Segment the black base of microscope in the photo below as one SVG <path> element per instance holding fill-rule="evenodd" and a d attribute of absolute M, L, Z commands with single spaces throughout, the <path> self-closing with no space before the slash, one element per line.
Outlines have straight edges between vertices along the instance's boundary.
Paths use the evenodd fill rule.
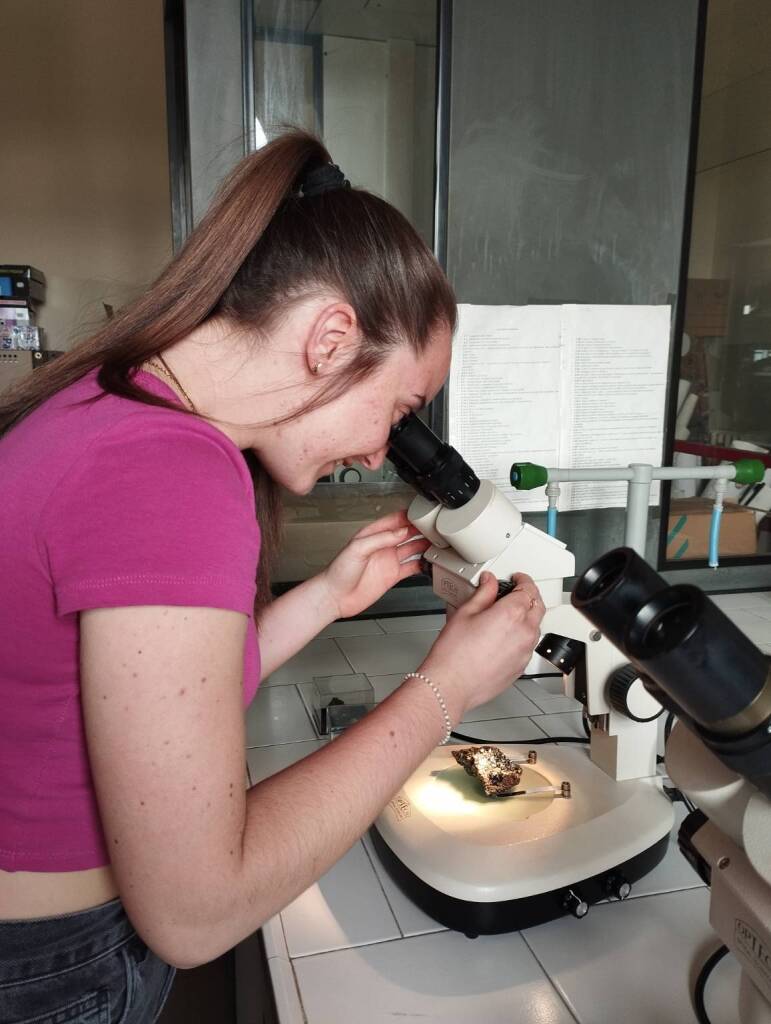
<path fill-rule="evenodd" d="M 632 884 L 642 878 L 660 863 L 667 851 L 669 840 L 668 834 L 646 850 L 608 871 L 576 881 L 569 886 L 523 898 L 491 903 L 467 901 L 446 895 L 431 887 L 406 867 L 393 852 L 373 825 L 370 834 L 379 858 L 397 885 L 416 905 L 440 924 L 476 939 L 477 935 L 505 933 L 535 926 L 571 913 L 566 897 L 571 890 L 589 905 L 613 896 L 613 884 L 620 879 Z"/>

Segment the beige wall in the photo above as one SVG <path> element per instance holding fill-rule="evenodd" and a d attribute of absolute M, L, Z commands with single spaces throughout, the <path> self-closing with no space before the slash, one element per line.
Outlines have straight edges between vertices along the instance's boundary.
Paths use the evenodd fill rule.
<path fill-rule="evenodd" d="M 0 0 L 3 115 L 0 165 L 0 262 L 30 263 L 48 276 L 48 296 L 38 320 L 47 330 L 49 348 L 63 348 L 101 321 L 103 300 L 119 306 L 150 281 L 172 254 L 165 100 L 162 0 Z"/>

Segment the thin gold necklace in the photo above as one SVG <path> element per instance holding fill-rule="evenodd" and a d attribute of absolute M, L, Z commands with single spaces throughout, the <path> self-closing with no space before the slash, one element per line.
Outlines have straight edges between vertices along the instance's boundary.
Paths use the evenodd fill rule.
<path fill-rule="evenodd" d="M 190 397 L 174 373 L 163 358 L 162 354 L 158 353 L 157 358 L 157 362 L 153 359 L 149 360 L 149 364 L 158 370 L 172 382 L 186 401 L 190 409 L 194 413 L 198 412 Z"/>

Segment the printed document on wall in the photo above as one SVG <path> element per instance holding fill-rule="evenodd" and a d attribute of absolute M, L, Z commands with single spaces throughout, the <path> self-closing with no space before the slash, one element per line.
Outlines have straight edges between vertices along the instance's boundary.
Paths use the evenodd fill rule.
<path fill-rule="evenodd" d="M 633 462 L 661 465 L 665 412 L 671 312 L 669 306 L 573 305 L 562 307 L 563 377 L 567 392 L 561 432 L 560 466 L 574 468 L 627 466 Z M 622 507 L 626 505 L 627 483 L 583 482 L 561 486 L 560 508 L 571 509 Z M 654 482 L 651 491 L 651 504 L 659 504 L 660 483 Z"/>
<path fill-rule="evenodd" d="M 626 466 L 635 461 L 660 465 L 663 441 L 671 311 L 669 306 L 589 305 L 539 306 L 473 306 L 461 305 L 450 379 L 449 439 L 480 476 L 491 479 L 525 511 L 545 509 L 545 491 L 516 492 L 509 485 L 509 467 L 514 462 L 528 461 L 549 467 L 576 468 Z M 561 510 L 625 506 L 626 483 L 562 483 L 559 504 Z M 658 503 L 658 484 L 653 487 L 651 501 Z"/>
<path fill-rule="evenodd" d="M 516 460 L 554 466 L 558 462 L 561 361 L 561 308 L 557 306 L 483 306 L 461 305 L 451 364 L 449 408 L 449 440 L 482 479 L 491 479 L 504 493 L 514 494 L 509 482 L 510 465 Z M 533 492 L 517 492 L 517 506 L 522 510 L 537 510 L 545 507 L 543 489 Z"/>

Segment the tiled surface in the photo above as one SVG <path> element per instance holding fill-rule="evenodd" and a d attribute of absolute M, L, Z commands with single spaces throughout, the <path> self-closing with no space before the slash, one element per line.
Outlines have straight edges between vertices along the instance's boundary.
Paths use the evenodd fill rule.
<path fill-rule="evenodd" d="M 269 924 L 282 941 L 268 953 L 281 1024 L 377 1024 L 397 1020 L 515 1022 L 525 1024 L 617 1024 L 679 1024 L 693 1019 L 689 994 L 696 971 L 718 943 L 708 924 L 708 892 L 676 848 L 676 829 L 663 863 L 635 886 L 630 900 L 597 905 L 581 923 L 568 917 L 519 934 L 469 940 L 440 926 L 411 903 L 389 879 L 367 836 L 323 878 Z M 441 624 L 435 616 L 335 624 L 269 680 L 251 707 L 247 723 L 249 774 L 255 783 L 320 748 L 295 685 L 315 676 L 366 672 L 380 701 L 424 658 Z M 540 736 L 584 736 L 580 711 L 562 695 L 560 679 L 522 680 L 490 704 L 471 712 L 460 729 L 483 740 L 522 741 Z M 717 602 L 761 646 L 771 652 L 771 594 L 719 595 Z M 717 968 L 709 986 L 708 1006 L 713 1024 L 735 1024 L 738 971 L 730 956 Z M 685 811 L 677 805 L 677 824 Z"/>
<path fill-rule="evenodd" d="M 517 687 L 513 685 L 493 700 L 472 709 L 465 715 L 462 721 L 463 726 L 470 723 L 494 719 L 522 717 L 540 713 L 540 709 L 522 693 Z"/>
<path fill-rule="evenodd" d="M 324 746 L 327 740 L 310 740 L 270 746 L 253 747 L 247 750 L 247 762 L 250 779 L 253 785 L 288 767 Z"/>
<path fill-rule="evenodd" d="M 367 620 L 338 620 L 327 627 L 318 634 L 318 638 L 341 637 L 367 635 L 382 635 L 383 631 L 377 621 L 373 619 Z"/>
<path fill-rule="evenodd" d="M 467 1024 L 471 1021 L 483 1021 L 487 1024 L 571 1024 L 573 1020 L 519 934 L 483 937 L 473 941 L 449 931 L 300 959 L 294 965 L 302 1001 L 309 1024 L 393 1024 L 397 1021 L 415 1021 L 424 1024 Z"/>
<path fill-rule="evenodd" d="M 436 631 L 442 629 L 446 621 L 446 614 L 424 614 L 426 615 L 403 616 L 395 616 L 377 620 L 380 627 L 388 634 L 413 632 L 429 630 Z"/>
<path fill-rule="evenodd" d="M 402 935 L 407 936 L 431 933 L 446 930 L 445 928 L 418 908 L 412 901 L 408 899 L 391 879 L 378 857 L 369 834 L 363 838 L 363 843 L 375 873 Z"/>
<path fill-rule="evenodd" d="M 313 740 L 317 738 L 315 732 L 295 686 L 287 685 L 260 687 L 246 714 L 246 746 L 251 747 L 288 743 L 305 740 Z"/>
<path fill-rule="evenodd" d="M 358 842 L 332 869 L 280 913 L 290 958 L 301 957 L 321 952 L 400 938 L 401 934 L 362 842 Z"/>
<path fill-rule="evenodd" d="M 517 689 L 531 701 L 542 713 L 559 713 L 580 710 L 581 706 L 579 702 L 570 697 L 564 695 L 561 678 L 546 677 L 541 679 L 520 679 L 516 684 Z"/>
<path fill-rule="evenodd" d="M 523 932 L 523 937 L 579 1022 L 586 1024 L 680 1024 L 694 1020 L 688 988 L 697 969 L 719 943 L 708 925 L 709 896 L 703 888 L 611 904 L 596 905 L 581 922 L 567 917 Z M 710 985 L 712 1024 L 737 1024 L 736 1001 L 739 970 L 726 972 L 723 985 Z"/>
<path fill-rule="evenodd" d="M 391 674 L 416 670 L 427 654 L 437 636 L 437 631 L 427 631 L 392 635 L 340 638 L 337 642 L 355 671 L 365 673 L 370 676 Z M 317 673 L 316 675 L 335 673 Z"/>
<path fill-rule="evenodd" d="M 582 723 L 582 712 L 572 712 L 542 715 L 534 720 L 546 735 L 553 737 L 561 736 L 581 738 L 587 738 Z"/>
<path fill-rule="evenodd" d="M 314 640 L 301 651 L 270 675 L 261 683 L 261 687 L 286 684 L 312 680 L 315 676 L 329 676 L 353 672 L 352 668 L 334 639 L 329 638 Z M 360 637 L 366 646 L 368 638 Z"/>

